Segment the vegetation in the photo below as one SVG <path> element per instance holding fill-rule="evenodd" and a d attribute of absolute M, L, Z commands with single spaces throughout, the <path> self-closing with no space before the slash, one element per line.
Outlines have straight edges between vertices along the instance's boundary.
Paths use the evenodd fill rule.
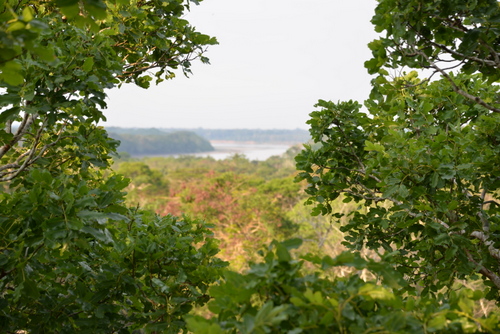
<path fill-rule="evenodd" d="M 300 245 L 301 239 L 293 239 L 281 243 L 273 242 L 268 249 L 261 251 L 262 261 L 250 265 L 250 269 L 244 274 L 233 272 L 226 272 L 224 282 L 210 289 L 210 293 L 215 299 L 209 303 L 209 309 L 218 316 L 207 319 L 200 316 L 187 316 L 188 328 L 195 333 L 323 333 L 327 332 L 342 333 L 361 333 L 365 332 L 388 333 L 453 333 L 496 332 L 500 320 L 498 314 L 492 314 L 486 319 L 472 316 L 474 301 L 482 295 L 470 289 L 462 289 L 458 292 L 454 292 L 448 297 L 435 300 L 401 296 L 397 292 L 405 283 L 401 276 L 387 263 L 364 259 L 356 253 L 348 252 L 342 253 L 334 258 L 305 257 L 301 262 L 293 258 L 290 251 Z M 379 279 L 364 280 L 358 275 L 330 278 L 318 273 L 307 274 L 304 269 L 305 264 L 314 264 L 323 274 L 328 268 L 349 267 L 359 270 L 367 270 Z"/>
<path fill-rule="evenodd" d="M 297 159 L 299 168 L 305 171 L 298 177 L 309 182 L 310 203 L 316 203 L 315 213 L 331 213 L 329 203 L 341 194 L 369 209 L 364 213 L 352 213 L 348 223 L 343 229 L 347 234 L 345 244 L 354 249 L 365 247 L 391 257 L 390 263 L 413 284 L 422 287 L 422 295 L 441 293 L 442 288 L 451 288 L 457 278 L 478 277 L 485 281 L 488 298 L 499 299 L 500 283 L 500 235 L 498 191 L 500 186 L 498 157 L 500 153 L 500 125 L 498 85 L 491 85 L 499 79 L 498 63 L 493 62 L 499 50 L 498 40 L 490 35 L 499 36 L 496 18 L 500 13 L 498 1 L 454 2 L 451 8 L 441 3 L 428 4 L 418 1 L 406 1 L 401 4 L 391 1 L 381 1 L 373 20 L 377 29 L 387 31 L 387 36 L 371 43 L 375 58 L 367 62 L 368 69 L 380 75 L 374 80 L 371 98 L 366 103 L 370 116 L 360 111 L 360 105 L 354 102 L 340 103 L 321 101 L 316 105 L 322 109 L 311 114 L 311 131 L 314 141 L 321 144 L 319 148 L 308 147 Z M 415 71 L 393 79 L 388 79 L 388 71 L 402 65 L 430 69 L 442 77 L 433 81 L 419 79 Z M 460 66 L 457 73 L 448 72 L 438 64 L 447 54 L 453 56 L 446 66 Z"/>
<path fill-rule="evenodd" d="M 353 101 L 336 103 L 320 100 L 308 123 L 314 143 L 297 156 L 298 180 L 307 182 L 308 203 L 315 206 L 313 214 L 331 215 L 346 222 L 341 228 L 346 234 L 344 244 L 352 250 L 332 258 L 307 256 L 296 262 L 288 251 L 299 243 L 274 243 L 263 255 L 263 261 L 252 265 L 246 275 L 226 274 L 224 283 L 209 290 L 215 299 L 208 307 L 217 315 L 209 319 L 189 317 L 189 328 L 198 333 L 264 333 L 277 332 L 300 333 L 322 333 L 329 331 L 344 333 L 374 332 L 417 333 L 440 332 L 496 332 L 500 331 L 498 313 L 492 313 L 481 319 L 473 315 L 474 300 L 486 299 L 500 300 L 498 195 L 499 119 L 498 85 L 499 67 L 498 20 L 500 9 L 497 1 L 462 1 L 380 0 L 373 21 L 378 32 L 386 32 L 385 36 L 369 44 L 374 57 L 365 64 L 369 72 L 378 75 L 373 81 L 373 92 L 365 104 L 369 113 L 361 112 L 361 105 Z M 369 269 L 375 280 L 359 280 L 359 276 L 321 280 L 327 267 L 347 264 L 359 269 Z M 415 72 L 403 73 L 405 67 L 431 70 L 442 77 L 434 81 L 419 79 Z M 359 209 L 346 214 L 336 211 L 333 204 L 340 199 L 359 204 Z M 315 276 L 303 276 L 300 267 L 309 261 L 321 265 L 321 270 Z M 477 280 L 487 286 L 473 291 L 465 287 L 467 280 Z M 360 255 L 370 251 L 375 262 Z"/>
<path fill-rule="evenodd" d="M 118 160 L 114 168 L 132 181 L 127 188 L 127 201 L 129 205 L 148 208 L 162 215 L 168 214 L 179 215 L 185 214 L 205 221 L 214 225 L 213 230 L 214 236 L 219 240 L 222 251 L 220 257 L 229 262 L 232 268 L 241 270 L 249 259 L 253 258 L 261 246 L 270 242 L 275 238 L 282 239 L 296 235 L 296 227 L 290 212 L 296 206 L 302 206 L 300 192 L 301 186 L 293 181 L 294 170 L 293 157 L 299 148 L 294 146 L 282 157 L 272 157 L 265 161 L 250 161 L 239 155 L 220 161 L 209 158 L 188 157 L 172 158 L 157 157 L 138 160 Z"/>
<path fill-rule="evenodd" d="M 188 218 L 164 217 L 125 206 L 123 189 L 127 184 L 121 176 L 109 172 L 110 154 L 116 152 L 117 142 L 108 137 L 104 130 L 95 124 L 104 118 L 101 108 L 105 108 L 105 89 L 131 81 L 146 88 L 153 78 L 148 74 L 154 71 L 157 82 L 173 77 L 176 69 L 189 73 L 190 62 L 197 58 L 207 62 L 203 55 L 206 46 L 216 43 L 215 39 L 197 32 L 181 17 L 191 4 L 187 1 L 81 1 L 73 0 L 52 2 L 42 1 L 8 0 L 0 2 L 0 85 L 3 89 L 0 98 L 0 180 L 2 184 L 0 200 L 0 328 L 6 333 L 79 332 L 106 333 L 139 330 L 177 333 L 185 327 L 183 317 L 193 307 L 207 302 L 206 288 L 219 277 L 224 263 L 213 257 L 219 251 L 208 224 Z"/>
<path fill-rule="evenodd" d="M 238 155 L 224 161 L 190 157 L 111 160 L 118 144 L 96 123 L 103 118 L 104 90 L 130 81 L 147 88 L 152 70 L 158 82 L 173 77 L 175 68 L 188 73 L 191 61 L 197 58 L 205 62 L 204 49 L 217 41 L 196 31 L 181 17 L 193 1 L 68 0 L 59 2 L 8 0 L 0 5 L 0 84 L 4 89 L 1 96 L 0 133 L 0 326 L 4 332 L 180 333 L 190 331 L 194 333 L 472 333 L 500 331 L 499 293 L 500 289 L 499 177 L 498 22 L 500 7 L 496 0 L 457 1 L 380 0 L 373 21 L 377 31 L 386 35 L 369 44 L 374 56 L 365 65 L 375 76 L 365 113 L 359 103 L 319 101 L 308 122 L 313 144 L 261 162 L 252 162 Z M 420 79 L 416 72 L 404 73 L 404 66 L 440 75 Z M 306 216 L 301 203 L 306 196 L 315 216 Z M 217 259 L 219 239 L 222 251 Z"/>

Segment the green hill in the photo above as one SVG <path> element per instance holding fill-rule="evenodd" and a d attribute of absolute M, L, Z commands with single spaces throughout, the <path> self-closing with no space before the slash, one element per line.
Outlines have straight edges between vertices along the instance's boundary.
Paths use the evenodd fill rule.
<path fill-rule="evenodd" d="M 190 131 L 179 131 L 167 133 L 156 129 L 133 129 L 109 128 L 108 133 L 112 138 L 120 141 L 119 152 L 126 152 L 132 155 L 155 155 L 178 154 L 182 154 L 202 152 L 213 151 L 214 149 L 209 141 Z"/>

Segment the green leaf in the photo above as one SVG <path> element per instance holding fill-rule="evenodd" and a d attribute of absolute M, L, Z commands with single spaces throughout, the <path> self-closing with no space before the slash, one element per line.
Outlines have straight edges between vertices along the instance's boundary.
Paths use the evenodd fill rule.
<path fill-rule="evenodd" d="M 433 332 L 441 330 L 445 328 L 446 326 L 447 320 L 445 314 L 441 313 L 440 314 L 436 314 L 431 317 L 427 324 L 427 330 Z"/>
<path fill-rule="evenodd" d="M 40 296 L 39 290 L 36 283 L 34 281 L 27 279 L 22 283 L 23 285 L 23 290 L 24 294 L 35 300 L 37 300 Z"/>
<path fill-rule="evenodd" d="M 398 191 L 400 197 L 405 198 L 409 196 L 409 192 L 407 187 L 405 185 L 401 184 Z"/>
<path fill-rule="evenodd" d="M 385 153 L 385 147 L 377 143 L 373 143 L 367 140 L 365 142 L 365 150 L 368 151 L 376 151 L 381 153 Z"/>
<path fill-rule="evenodd" d="M 388 290 L 380 286 L 377 286 L 373 284 L 369 283 L 368 283 L 364 285 L 359 289 L 359 293 L 362 294 L 367 295 L 374 299 L 385 300 L 394 300 L 395 298 L 394 294 Z"/>
<path fill-rule="evenodd" d="M 389 198 L 394 195 L 394 194 L 400 190 L 400 185 L 398 184 L 394 184 L 386 189 L 383 194 L 383 197 L 388 198 Z"/>
<path fill-rule="evenodd" d="M 459 206 L 459 202 L 457 200 L 453 200 L 448 203 L 447 208 L 449 211 L 453 211 L 454 210 Z"/>
<path fill-rule="evenodd" d="M 22 72 L 22 68 L 21 64 L 15 61 L 8 61 L 0 65 L 0 82 L 2 81 L 10 85 L 14 86 L 18 86 L 24 84 L 24 78 Z"/>
<path fill-rule="evenodd" d="M 190 316 L 186 318 L 187 327 L 191 332 L 199 334 L 220 334 L 224 333 L 219 324 L 215 323 L 211 323 L 206 319 L 202 317 L 198 316 Z"/>
<path fill-rule="evenodd" d="M 34 10 L 29 6 L 25 6 L 22 12 L 23 20 L 25 22 L 29 22 L 33 20 L 34 16 Z"/>
<path fill-rule="evenodd" d="M 285 246 L 286 249 L 290 251 L 290 250 L 299 248 L 302 245 L 303 241 L 302 239 L 298 238 L 294 238 L 292 239 L 288 239 L 284 241 L 281 242 L 282 245 Z"/>
<path fill-rule="evenodd" d="M 91 57 L 87 57 L 85 60 L 83 66 L 82 64 L 82 69 L 86 72 L 90 72 L 92 69 L 94 65 L 94 59 Z"/>
<path fill-rule="evenodd" d="M 282 243 L 276 245 L 276 253 L 278 257 L 279 261 L 284 262 L 288 262 L 292 260 L 291 256 L 288 250 Z"/>
<path fill-rule="evenodd" d="M 60 7 L 62 13 L 69 19 L 78 18 L 80 11 L 79 0 L 57 0 L 56 3 L 58 7 Z"/>

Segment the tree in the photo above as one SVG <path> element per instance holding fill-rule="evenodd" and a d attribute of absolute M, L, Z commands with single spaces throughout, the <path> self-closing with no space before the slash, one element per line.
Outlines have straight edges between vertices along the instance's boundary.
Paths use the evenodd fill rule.
<path fill-rule="evenodd" d="M 0 58 L 0 86 L 6 88 L 1 97 L 2 114 L 0 120 L 2 127 L 0 134 L 0 157 L 5 161 L 0 168 L 0 179 L 10 180 L 43 156 L 50 154 L 65 144 L 60 142 L 71 135 L 74 145 L 78 145 L 98 121 L 105 119 L 101 109 L 105 108 L 105 90 L 131 81 L 147 89 L 154 74 L 157 83 L 175 76 L 175 70 L 180 69 L 186 74 L 190 73 L 191 61 L 198 58 L 205 63 L 209 61 L 203 54 L 207 46 L 215 44 L 215 39 L 197 32 L 181 17 L 192 1 L 138 1 L 83 1 L 73 0 L 61 2 L 58 9 L 52 2 L 38 1 L 10 0 L 0 5 L 0 47 L 2 51 Z M 12 127 L 13 122 L 20 122 L 16 129 Z"/>
<path fill-rule="evenodd" d="M 353 101 L 334 103 L 320 100 L 309 121 L 315 146 L 308 146 L 296 159 L 300 174 L 297 179 L 308 181 L 309 203 L 315 203 L 314 214 L 333 214 L 337 219 L 343 215 L 332 212 L 330 203 L 342 194 L 346 201 L 354 201 L 367 210 L 351 212 L 348 223 L 341 228 L 346 234 L 346 245 L 355 249 L 366 247 L 380 254 L 424 294 L 437 294 L 443 286 L 450 288 L 455 280 L 480 276 L 488 287 L 488 298 L 499 298 L 500 282 L 500 230 L 498 192 L 500 185 L 500 127 L 498 79 L 498 19 L 500 12 L 498 1 L 403 1 L 381 0 L 377 8 L 373 21 L 378 32 L 386 31 L 386 35 L 370 44 L 374 57 L 365 64 L 370 72 L 380 74 L 373 81 L 373 92 L 365 103 L 368 113 L 361 110 L 361 105 Z M 401 68 L 405 66 L 430 69 L 442 76 L 439 80 L 419 79 L 415 71 L 392 79 L 388 78 L 388 70 Z M 444 67 L 451 62 L 452 68 Z"/>
<path fill-rule="evenodd" d="M 481 73 L 490 85 L 500 79 L 500 46 L 498 38 L 500 26 L 498 20 L 500 13 L 498 1 L 494 0 L 467 1 L 457 0 L 443 0 L 431 2 L 419 0 L 389 1 L 379 1 L 372 21 L 377 32 L 386 32 L 385 36 L 368 44 L 373 53 L 373 58 L 367 62 L 366 66 L 371 74 L 388 74 L 382 68 L 395 69 L 405 66 L 430 70 L 431 76 L 438 74 L 448 81 L 453 91 L 496 113 L 500 112 L 497 106 L 486 100 L 479 94 L 470 91 L 466 85 L 452 76 L 453 70 L 457 69 L 466 74 Z"/>
<path fill-rule="evenodd" d="M 46 1 L 7 0 L 0 4 L 0 181 L 2 185 L 0 196 L 0 328 L 7 333 L 28 332 L 81 332 L 104 333 L 140 330 L 178 333 L 184 329 L 183 315 L 195 306 L 207 302 L 207 287 L 218 278 L 224 263 L 214 257 L 219 250 L 207 224 L 201 221 L 170 216 L 160 217 L 148 212 L 127 208 L 124 204 L 124 189 L 129 182 L 108 170 L 117 145 L 97 123 L 104 118 L 105 90 L 130 81 L 146 89 L 154 75 L 157 82 L 173 77 L 177 68 L 188 75 L 192 59 L 208 62 L 203 54 L 207 46 L 216 43 L 215 39 L 197 32 L 181 17 L 193 1 L 111 1 L 90 0 Z"/>

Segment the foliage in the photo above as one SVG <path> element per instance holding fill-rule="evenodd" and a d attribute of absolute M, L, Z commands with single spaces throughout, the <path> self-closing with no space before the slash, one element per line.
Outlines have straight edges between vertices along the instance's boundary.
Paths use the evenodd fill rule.
<path fill-rule="evenodd" d="M 488 287 L 488 298 L 499 298 L 500 282 L 500 235 L 498 191 L 499 187 L 500 128 L 498 92 L 498 71 L 487 59 L 493 59 L 498 42 L 491 34 L 497 35 L 498 1 L 403 1 L 381 0 L 373 20 L 378 31 L 386 30 L 387 35 L 370 44 L 375 57 L 365 64 L 370 72 L 380 74 L 373 82 L 371 98 L 365 102 L 369 115 L 361 110 L 361 105 L 353 101 L 336 103 L 320 100 L 308 123 L 315 145 L 307 147 L 296 159 L 300 172 L 298 179 L 308 181 L 309 204 L 315 204 L 314 214 L 331 214 L 338 219 L 345 214 L 332 212 L 331 201 L 343 195 L 346 201 L 354 201 L 367 210 L 350 213 L 347 223 L 341 228 L 346 234 L 345 244 L 353 249 L 367 248 L 391 258 L 389 262 L 414 285 L 407 289 L 412 293 L 437 295 L 443 287 L 451 287 L 455 279 L 480 276 Z M 412 66 L 431 69 L 446 51 L 463 64 L 458 73 L 437 71 L 443 75 L 439 81 L 420 80 L 415 71 L 390 80 L 384 67 Z M 477 43 L 470 42 L 472 31 L 477 32 Z"/>
<path fill-rule="evenodd" d="M 153 78 L 148 74 L 153 72 L 157 82 L 174 77 L 176 68 L 189 74 L 191 61 L 198 58 L 207 63 L 203 53 L 206 46 L 217 43 L 215 39 L 196 32 L 182 16 L 192 2 L 183 0 L 169 1 L 84 1 L 72 0 L 55 2 L 60 6 L 55 8 L 54 2 L 17 0 L 7 0 L 0 5 L 0 87 L 6 88 L 1 95 L 0 140 L 0 180 L 11 180 L 44 155 L 51 155 L 58 149 L 65 147 L 64 139 L 71 138 L 74 145 L 83 145 L 81 138 L 67 131 L 68 127 L 83 131 L 104 118 L 101 109 L 106 107 L 104 90 L 130 81 L 146 89 Z M 13 122 L 20 122 L 16 128 L 12 126 Z M 105 137 L 101 141 L 104 145 Z"/>
<path fill-rule="evenodd" d="M 120 152 L 124 151 L 132 155 L 149 155 L 172 154 L 183 154 L 192 153 L 213 151 L 214 149 L 210 142 L 192 132 L 186 131 L 176 131 L 178 132 L 156 134 L 152 135 L 141 135 L 126 133 L 118 134 L 109 131 L 109 135 L 120 142 L 119 146 L 117 150 Z"/>
<path fill-rule="evenodd" d="M 269 242 L 274 238 L 285 238 L 296 234 L 296 226 L 289 217 L 289 212 L 300 200 L 303 196 L 300 192 L 302 186 L 293 181 L 293 160 L 291 156 L 273 157 L 265 161 L 250 161 L 242 156 L 234 156 L 229 159 L 219 161 L 209 158 L 186 157 L 175 158 L 146 158 L 136 161 L 118 161 L 115 165 L 116 171 L 132 179 L 132 183 L 128 186 L 127 202 L 133 205 L 137 204 L 152 209 L 161 214 L 187 215 L 204 220 L 214 225 L 213 231 L 216 238 L 221 241 L 221 258 L 231 262 L 233 269 L 245 266 L 248 259 L 253 257 L 260 246 Z M 268 176 L 265 180 L 261 175 Z"/>
<path fill-rule="evenodd" d="M 219 249 L 208 224 L 187 218 L 162 217 L 146 212 L 128 209 L 124 204 L 124 189 L 129 181 L 109 171 L 112 154 L 116 153 L 117 143 L 96 123 L 104 119 L 105 89 L 131 81 L 146 89 L 151 80 L 150 73 L 154 73 L 157 82 L 173 77 L 176 69 L 189 73 L 190 61 L 199 58 L 206 63 L 203 53 L 207 45 L 216 43 L 215 39 L 197 32 L 182 18 L 191 1 L 96 1 L 92 0 L 42 1 L 8 0 L 0 3 L 0 180 L 2 184 L 0 200 L 0 328 L 6 333 L 77 332 L 102 333 L 140 331 L 177 333 L 185 329 L 183 315 L 208 300 L 206 290 L 219 276 L 224 263 L 214 257 Z"/>
<path fill-rule="evenodd" d="M 476 318 L 472 316 L 473 301 L 483 296 L 482 291 L 462 290 L 458 293 L 453 293 L 448 300 L 440 294 L 439 300 L 408 298 L 402 298 L 397 291 L 399 287 L 406 284 L 401 275 L 385 263 L 363 259 L 357 252 L 345 252 L 334 258 L 328 257 L 309 256 L 300 261 L 291 256 L 290 250 L 300 245 L 300 239 L 292 239 L 281 243 L 273 242 L 267 250 L 261 252 L 262 261 L 251 265 L 249 270 L 244 274 L 228 271 L 223 282 L 210 288 L 210 293 L 215 299 L 209 303 L 209 308 L 215 315 L 208 319 L 198 316 L 187 316 L 188 329 L 197 334 L 240 333 L 388 333 L 467 333 L 494 332 L 500 329 L 499 324 L 500 319 L 498 314 L 492 314 L 486 318 Z M 378 277 L 379 281 L 364 281 L 357 275 L 332 279 L 323 276 L 327 268 L 345 266 L 368 270 Z M 321 267 L 321 272 L 307 275 L 303 273 L 304 262 L 309 262 Z"/>
<path fill-rule="evenodd" d="M 481 73 L 489 85 L 500 80 L 500 46 L 498 38 L 500 31 L 500 7 L 497 0 L 444 0 L 436 1 L 412 0 L 380 0 L 372 20 L 377 32 L 385 32 L 385 36 L 368 44 L 374 57 L 365 64 L 371 74 L 379 73 L 383 77 L 388 74 L 387 70 L 405 67 L 429 69 L 432 75 L 439 74 L 447 81 L 454 92 L 496 113 L 500 112 L 499 107 L 478 93 L 470 90 L 466 83 L 452 76 L 453 69 L 458 69 L 466 74 Z"/>
<path fill-rule="evenodd" d="M 125 190 L 127 193 L 127 203 L 146 209 L 154 210 L 158 209 L 158 204 L 164 201 L 169 195 L 169 184 L 160 171 L 151 168 L 142 162 L 134 161 L 129 162 L 123 162 L 117 170 L 118 173 L 125 176 L 130 182 Z M 155 200 L 151 201 L 152 197 Z"/>
<path fill-rule="evenodd" d="M 107 333 L 111 331 L 126 331 L 136 328 L 151 330 L 167 329 L 175 333 L 184 326 L 181 317 L 197 304 L 202 304 L 207 300 L 206 289 L 218 276 L 223 263 L 213 257 L 218 250 L 207 225 L 202 222 L 168 216 L 163 218 L 144 212 L 131 212 L 121 205 L 123 194 L 118 191 L 128 183 L 117 175 L 103 180 L 99 173 L 91 170 L 86 173 L 52 175 L 47 169 L 32 169 L 25 178 L 16 180 L 16 191 L 11 194 L 3 193 L 1 197 L 2 212 L 0 216 L 1 239 L 0 322 L 4 331 L 29 330 L 34 333 L 47 331 L 62 332 L 87 331 Z"/>

